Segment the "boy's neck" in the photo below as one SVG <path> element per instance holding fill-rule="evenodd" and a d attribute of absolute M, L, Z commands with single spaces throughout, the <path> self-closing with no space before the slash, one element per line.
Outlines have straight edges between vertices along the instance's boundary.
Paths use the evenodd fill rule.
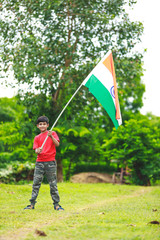
<path fill-rule="evenodd" d="M 44 130 L 46 131 L 41 131 L 41 133 L 45 133 L 49 130 Z"/>

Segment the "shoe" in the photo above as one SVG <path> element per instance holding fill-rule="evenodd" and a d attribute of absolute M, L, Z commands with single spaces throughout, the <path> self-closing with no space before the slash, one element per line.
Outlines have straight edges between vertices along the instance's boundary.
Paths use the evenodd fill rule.
<path fill-rule="evenodd" d="M 57 211 L 64 211 L 64 210 L 59 204 L 57 208 L 57 206 L 54 206 L 54 209 Z"/>
<path fill-rule="evenodd" d="M 34 209 L 34 206 L 32 205 L 28 205 L 28 206 L 24 208 L 24 210 L 28 210 L 26 209 L 30 210 Z"/>

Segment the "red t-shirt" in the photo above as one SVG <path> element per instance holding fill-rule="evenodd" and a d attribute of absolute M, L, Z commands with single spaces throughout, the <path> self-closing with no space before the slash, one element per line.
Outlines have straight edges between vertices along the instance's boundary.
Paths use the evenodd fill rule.
<path fill-rule="evenodd" d="M 55 145 L 50 137 L 48 137 L 46 143 L 44 145 L 43 149 L 41 153 L 37 155 L 37 160 L 35 160 L 39 162 L 54 161 L 55 159 L 56 153 L 56 149 Z M 41 147 L 44 141 L 48 134 L 48 131 L 44 133 L 41 133 L 34 138 L 33 149 L 35 150 L 37 148 Z M 59 142 L 60 142 L 58 135 L 53 130 L 52 134 L 55 139 Z"/>

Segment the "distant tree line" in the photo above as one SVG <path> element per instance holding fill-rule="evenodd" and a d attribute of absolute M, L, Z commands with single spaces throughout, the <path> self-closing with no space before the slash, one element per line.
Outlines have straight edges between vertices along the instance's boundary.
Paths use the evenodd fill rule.
<path fill-rule="evenodd" d="M 127 183 L 143 185 L 149 185 L 159 180 L 160 170 L 160 118 L 150 115 L 144 116 L 139 113 L 135 114 L 130 115 L 130 119 L 125 121 L 123 125 L 116 130 L 114 129 L 110 134 L 106 134 L 105 129 L 97 127 L 91 130 L 89 128 L 82 126 L 58 124 L 54 129 L 59 135 L 61 142 L 60 146 L 57 150 L 57 160 L 61 163 L 58 167 L 58 173 L 59 181 L 68 180 L 74 173 L 94 171 L 97 172 L 106 172 L 111 174 L 117 171 L 122 167 L 125 169 L 127 165 L 131 174 L 126 179 Z M 36 155 L 32 149 L 34 136 L 37 134 L 36 122 L 30 120 L 24 106 L 19 104 L 19 100 L 16 98 L 0 98 L 0 106 L 1 104 L 0 114 L 0 181 L 7 182 L 16 181 L 30 180 L 32 179 Z"/>

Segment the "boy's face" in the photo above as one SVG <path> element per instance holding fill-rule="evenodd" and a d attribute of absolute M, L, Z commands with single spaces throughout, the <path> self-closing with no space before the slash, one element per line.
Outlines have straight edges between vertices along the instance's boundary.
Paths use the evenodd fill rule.
<path fill-rule="evenodd" d="M 37 124 L 37 128 L 39 128 L 39 129 L 42 133 L 47 131 L 47 129 L 49 126 L 50 125 L 45 122 L 40 122 Z"/>

